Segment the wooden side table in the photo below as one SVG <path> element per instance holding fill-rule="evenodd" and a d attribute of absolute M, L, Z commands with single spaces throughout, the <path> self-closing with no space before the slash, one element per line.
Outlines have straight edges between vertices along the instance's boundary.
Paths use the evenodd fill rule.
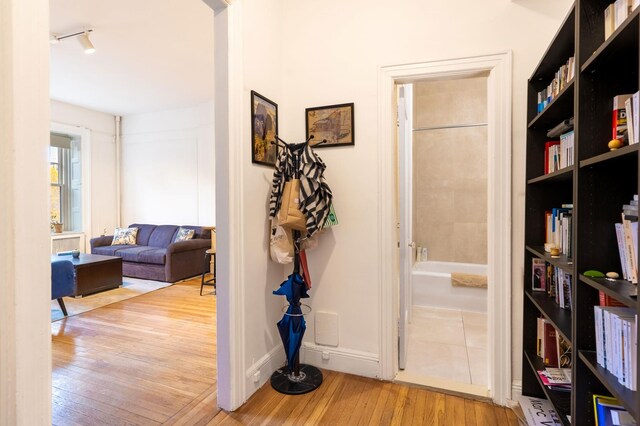
<path fill-rule="evenodd" d="M 214 287 L 214 291 L 213 294 L 215 295 L 217 290 L 216 283 L 216 253 L 215 249 L 208 249 L 205 253 L 203 273 L 202 274 L 201 281 L 200 296 L 202 296 L 203 287 L 206 285 L 210 285 Z M 211 258 L 213 261 L 213 276 L 210 280 L 205 280 L 205 276 L 210 267 Z"/>

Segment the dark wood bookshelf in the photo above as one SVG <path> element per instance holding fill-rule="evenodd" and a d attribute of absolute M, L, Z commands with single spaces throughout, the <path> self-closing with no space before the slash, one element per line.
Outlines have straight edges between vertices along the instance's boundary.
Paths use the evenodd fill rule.
<path fill-rule="evenodd" d="M 571 397 L 571 391 L 560 391 L 548 388 L 542 382 L 537 372 L 545 369 L 545 366 L 541 358 L 531 353 L 525 352 L 525 356 L 528 362 L 529 367 L 531 368 L 547 400 L 549 400 L 558 414 L 560 419 L 564 425 L 570 425 L 571 423 L 567 417 L 570 413 Z"/>
<path fill-rule="evenodd" d="M 571 274 L 573 273 L 573 263 L 572 259 L 564 255 L 560 255 L 556 257 L 552 257 L 549 253 L 544 252 L 544 247 L 540 246 L 526 246 L 526 250 L 538 257 L 555 266 L 560 268 L 564 271 Z"/>
<path fill-rule="evenodd" d="M 618 29 L 585 61 L 581 68 L 582 73 L 591 72 L 596 70 L 604 64 L 606 64 L 613 60 L 617 60 L 620 50 L 627 51 L 635 48 L 637 51 L 638 37 L 638 21 L 637 16 L 640 12 L 640 9 L 636 9 Z"/>
<path fill-rule="evenodd" d="M 596 165 L 607 162 L 612 161 L 626 157 L 637 156 L 640 146 L 640 144 L 634 144 L 625 146 L 616 150 L 611 151 L 580 161 L 580 168 Z M 632 162 L 636 159 L 631 158 Z"/>
<path fill-rule="evenodd" d="M 585 277 L 582 273 L 579 277 L 580 281 L 594 288 L 599 291 L 602 291 L 608 295 L 623 303 L 628 307 L 635 309 L 637 302 L 637 297 L 632 296 L 637 294 L 637 286 L 625 280 L 616 279 L 616 280 L 605 278 L 595 278 Z"/>
<path fill-rule="evenodd" d="M 550 297 L 544 292 L 535 292 L 531 290 L 526 290 L 525 294 L 537 308 L 542 315 L 553 325 L 566 341 L 571 342 L 572 340 L 571 327 L 572 323 L 571 316 L 571 311 L 567 309 L 563 309 L 556 303 L 554 298 Z"/>
<path fill-rule="evenodd" d="M 548 130 L 566 118 L 565 111 L 569 108 L 573 109 L 574 95 L 574 79 L 567 83 L 567 84 L 559 93 L 529 124 L 529 128 L 541 129 Z"/>
<path fill-rule="evenodd" d="M 607 146 L 612 137 L 612 120 L 613 98 L 618 95 L 636 93 L 640 88 L 640 8 L 635 9 L 606 41 L 604 34 L 604 11 L 614 0 L 576 0 L 527 82 L 526 177 L 524 240 L 522 390 L 524 395 L 549 398 L 566 425 L 570 416 L 572 425 L 595 425 L 593 394 L 613 395 L 640 424 L 640 394 L 621 385 L 616 377 L 596 362 L 596 333 L 593 307 L 599 304 L 599 293 L 603 292 L 638 313 L 637 286 L 621 279 L 592 278 L 584 276 L 583 271 L 593 270 L 621 272 L 621 267 L 615 225 L 621 221 L 622 206 L 629 203 L 640 187 L 640 143 L 611 151 Z M 536 372 L 544 366 L 536 355 L 537 319 L 542 316 L 572 345 L 572 392 L 551 391 L 542 384 Z M 531 290 L 532 262 L 536 257 L 572 275 L 571 310 L 562 309 L 545 293 Z M 548 130 L 573 116 L 574 120 L 574 166 L 544 175 L 544 153 Z M 545 212 L 564 204 L 572 204 L 571 259 L 565 256 L 553 257 L 544 251 L 545 227 Z M 543 111 L 537 112 L 537 94 L 551 83 L 555 73 L 571 56 L 575 56 L 575 76 Z M 640 340 L 640 331 L 635 339 Z M 640 379 L 636 368 L 636 379 Z"/>
<path fill-rule="evenodd" d="M 545 183 L 561 181 L 567 181 L 573 179 L 574 166 L 569 166 L 557 171 L 550 173 L 545 174 L 527 181 L 528 184 L 541 183 Z"/>
<path fill-rule="evenodd" d="M 636 403 L 637 397 L 637 391 L 632 391 L 621 385 L 616 377 L 597 363 L 597 354 L 593 351 L 579 351 L 579 357 L 592 372 L 615 398 L 617 398 L 620 402 L 629 412 L 634 418 L 637 418 L 638 408 Z"/>

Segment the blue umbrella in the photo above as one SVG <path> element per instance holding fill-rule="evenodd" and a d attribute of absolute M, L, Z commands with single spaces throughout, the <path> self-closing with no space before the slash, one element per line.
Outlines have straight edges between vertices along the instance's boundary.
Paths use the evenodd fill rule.
<path fill-rule="evenodd" d="M 277 324 L 287 358 L 288 367 L 291 372 L 294 369 L 303 337 L 306 329 L 306 322 L 302 314 L 300 303 L 300 298 L 308 298 L 306 286 L 301 275 L 297 273 L 292 273 L 280 286 L 273 294 L 280 295 L 285 295 L 290 305 L 283 317 Z"/>

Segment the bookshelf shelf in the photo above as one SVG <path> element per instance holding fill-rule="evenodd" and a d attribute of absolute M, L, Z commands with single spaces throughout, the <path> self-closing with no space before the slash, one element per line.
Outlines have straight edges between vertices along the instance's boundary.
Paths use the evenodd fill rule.
<path fill-rule="evenodd" d="M 533 119 L 529 124 L 529 128 L 542 129 L 547 130 L 555 125 L 562 120 L 568 118 L 565 111 L 573 110 L 574 94 L 574 79 L 565 86 L 548 106 Z"/>
<path fill-rule="evenodd" d="M 570 166 L 557 171 L 542 175 L 527 181 L 528 184 L 547 183 L 557 182 L 562 181 L 568 181 L 573 179 L 573 175 L 574 167 Z"/>
<path fill-rule="evenodd" d="M 603 294 L 620 302 L 634 313 L 640 313 L 640 303 L 635 295 L 638 287 L 627 281 L 585 277 L 582 273 L 591 269 L 620 272 L 622 266 L 628 270 L 630 261 L 622 265 L 618 241 L 622 241 L 623 258 L 632 259 L 639 248 L 637 242 L 630 244 L 629 227 L 614 226 L 624 220 L 635 222 L 634 208 L 622 205 L 635 204 L 634 195 L 640 193 L 640 143 L 610 151 L 607 145 L 612 138 L 613 107 L 624 108 L 622 95 L 632 95 L 640 89 L 640 6 L 635 9 L 605 40 L 605 11 L 614 0 L 575 0 L 565 19 L 527 82 L 526 177 L 524 244 L 522 366 L 522 394 L 538 397 L 547 396 L 558 410 L 564 409 L 562 420 L 567 425 L 569 414 L 572 424 L 591 426 L 596 424 L 592 394 L 610 394 L 616 397 L 640 425 L 640 393 L 631 391 L 619 383 L 616 377 L 596 362 L 596 331 L 594 310 Z M 573 382 L 570 392 L 563 395 L 545 388 L 534 370 L 539 370 L 543 362 L 536 354 L 539 317 L 548 321 L 571 345 Z M 549 174 L 543 174 L 548 162 L 550 140 L 546 133 L 569 118 L 574 118 L 573 151 L 572 166 Z M 532 291 L 534 273 L 542 267 L 541 259 L 571 276 L 570 290 L 571 310 L 562 309 L 546 292 Z M 572 257 L 552 257 L 543 249 L 549 226 L 548 212 L 568 204 L 572 206 L 571 216 L 561 228 L 563 245 L 569 243 Z M 550 87 L 555 89 L 567 74 L 557 74 L 572 55 L 575 60 L 575 74 L 546 108 L 538 114 L 538 94 Z M 636 327 L 635 341 L 640 340 L 640 327 Z M 636 368 L 634 379 L 640 379 Z"/>
<path fill-rule="evenodd" d="M 560 308 L 553 298 L 549 297 L 545 292 L 534 292 L 530 289 L 525 291 L 526 296 L 530 299 L 540 312 L 560 333 L 566 341 L 571 342 L 571 311 Z"/>
<path fill-rule="evenodd" d="M 540 246 L 526 246 L 526 250 L 538 257 L 553 265 L 562 269 L 566 272 L 572 274 L 573 272 L 572 259 L 566 256 L 562 255 L 557 257 L 553 257 L 544 251 L 544 247 Z"/>
<path fill-rule="evenodd" d="M 626 159 L 626 157 L 631 157 L 635 154 L 636 156 L 639 150 L 640 144 L 633 144 L 635 145 L 625 146 L 619 149 L 601 154 L 579 162 L 581 168 L 596 165 L 603 163 L 619 160 Z M 606 147 L 606 143 L 603 142 L 602 145 Z M 631 158 L 632 161 L 636 159 Z"/>
<path fill-rule="evenodd" d="M 629 390 L 620 384 L 615 376 L 597 363 L 597 356 L 595 352 L 591 351 L 579 351 L 579 357 L 591 371 L 602 383 L 612 395 L 618 399 L 634 418 L 637 418 L 638 412 L 636 403 L 637 397 L 637 392 Z"/>
<path fill-rule="evenodd" d="M 630 295 L 637 294 L 637 286 L 625 280 L 613 280 L 602 278 L 597 279 L 585 277 L 582 273 L 579 277 L 580 281 L 598 290 L 604 292 L 610 296 L 623 303 L 628 307 L 635 308 L 637 302 L 637 298 Z"/>
<path fill-rule="evenodd" d="M 581 72 L 586 73 L 593 72 L 604 66 L 608 67 L 611 66 L 611 61 L 615 60 L 621 50 L 626 51 L 635 47 L 637 48 L 638 38 L 638 17 L 640 9 L 636 9 L 618 29 L 585 61 L 581 68 Z"/>
<path fill-rule="evenodd" d="M 545 369 L 544 364 L 540 358 L 525 352 L 525 356 L 531 369 L 532 369 L 534 374 L 546 397 L 552 404 L 559 416 L 564 426 L 572 424 L 566 416 L 570 414 L 571 392 L 559 391 L 550 389 L 544 386 L 537 372 Z"/>

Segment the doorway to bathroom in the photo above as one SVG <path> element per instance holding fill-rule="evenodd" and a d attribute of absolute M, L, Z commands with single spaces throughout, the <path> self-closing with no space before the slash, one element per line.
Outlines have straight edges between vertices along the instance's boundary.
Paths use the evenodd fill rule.
<path fill-rule="evenodd" d="M 388 184 L 382 183 L 379 199 L 382 218 L 381 257 L 391 259 L 388 264 L 381 264 L 380 274 L 390 283 L 382 288 L 383 323 L 381 335 L 381 376 L 455 392 L 491 398 L 495 403 L 505 405 L 519 385 L 512 381 L 512 353 L 511 324 L 512 320 L 511 231 L 511 52 L 502 52 L 488 55 L 382 67 L 379 74 L 380 130 L 384 142 L 380 146 L 380 156 L 390 160 L 380 162 L 379 173 L 397 177 Z M 460 269 L 461 265 L 483 265 L 482 261 L 448 259 L 438 260 L 439 253 L 456 252 L 452 245 L 455 237 L 464 242 L 461 246 L 472 246 L 470 233 L 482 234 L 482 225 L 458 226 L 459 238 L 452 230 L 456 219 L 464 225 L 465 215 L 479 214 L 477 204 L 471 213 L 463 206 L 476 204 L 470 200 L 482 197 L 470 190 L 470 197 L 460 199 L 447 214 L 439 213 L 441 220 L 454 219 L 447 229 L 443 223 L 427 228 L 425 215 L 438 216 L 429 211 L 418 217 L 413 206 L 414 191 L 413 174 L 445 182 L 455 176 L 454 168 L 466 170 L 471 168 L 465 160 L 478 155 L 461 151 L 472 128 L 485 133 L 486 215 L 485 245 L 486 249 L 486 273 L 481 269 Z M 453 86 L 470 83 L 476 79 L 484 80 L 486 99 L 486 118 L 464 122 L 457 120 L 415 124 L 414 98 L 421 95 L 426 88 L 415 88 L 420 83 L 448 82 Z M 410 374 L 411 353 L 409 343 L 416 329 L 427 329 L 431 340 L 421 345 L 433 352 L 444 352 L 446 343 L 433 340 L 436 335 L 454 335 L 442 327 L 454 326 L 463 333 L 454 341 L 465 350 L 469 384 L 458 382 L 454 370 L 460 366 L 438 366 L 439 372 L 446 371 L 441 377 L 435 377 L 426 369 L 436 364 L 430 353 L 417 354 L 416 358 L 422 363 L 423 374 Z M 487 286 L 485 299 L 478 305 L 442 306 L 451 290 L 451 274 L 456 279 L 471 279 L 475 283 L 476 276 L 486 275 Z M 486 323 L 485 339 L 479 332 L 480 342 L 471 343 L 468 347 L 485 346 L 486 365 L 484 385 L 473 385 L 464 328 L 465 322 L 470 326 Z M 431 87 L 435 97 L 431 102 L 434 116 L 462 117 L 470 103 L 467 92 L 455 94 Z M 414 139 L 425 138 L 432 132 L 439 133 L 427 154 L 436 162 L 433 169 L 427 170 L 421 165 L 414 165 Z M 412 277 L 421 273 L 449 278 L 448 286 L 440 287 L 440 292 L 423 293 L 420 288 L 412 289 Z M 418 228 L 435 229 L 426 241 L 415 241 L 413 226 Z M 453 96 L 454 112 L 443 112 L 443 103 Z M 442 135 L 452 124 L 473 124 L 453 127 L 453 136 Z M 446 240 L 443 247 L 432 246 L 433 237 Z M 452 318 L 436 310 L 460 311 Z M 446 151 L 444 159 L 435 160 L 437 150 Z M 476 288 L 464 286 L 462 291 L 478 293 Z M 428 249 L 417 257 L 417 245 Z M 398 204 L 389 206 L 385 200 L 398 199 Z M 485 306 L 486 322 L 482 316 L 482 309 L 477 306 Z M 452 272 L 447 264 L 456 264 L 456 270 Z M 456 295 L 452 298 L 461 301 L 468 298 Z M 472 187 L 476 178 L 467 178 Z"/>
<path fill-rule="evenodd" d="M 398 141 L 403 160 L 399 170 L 404 189 L 400 191 L 402 216 L 401 229 L 409 242 L 406 258 L 402 265 L 407 319 L 407 327 L 402 331 L 407 346 L 400 349 L 398 380 L 432 386 L 482 396 L 488 396 L 487 269 L 488 260 L 487 237 L 488 121 L 487 93 L 488 71 L 475 74 L 419 81 L 398 86 Z"/>

